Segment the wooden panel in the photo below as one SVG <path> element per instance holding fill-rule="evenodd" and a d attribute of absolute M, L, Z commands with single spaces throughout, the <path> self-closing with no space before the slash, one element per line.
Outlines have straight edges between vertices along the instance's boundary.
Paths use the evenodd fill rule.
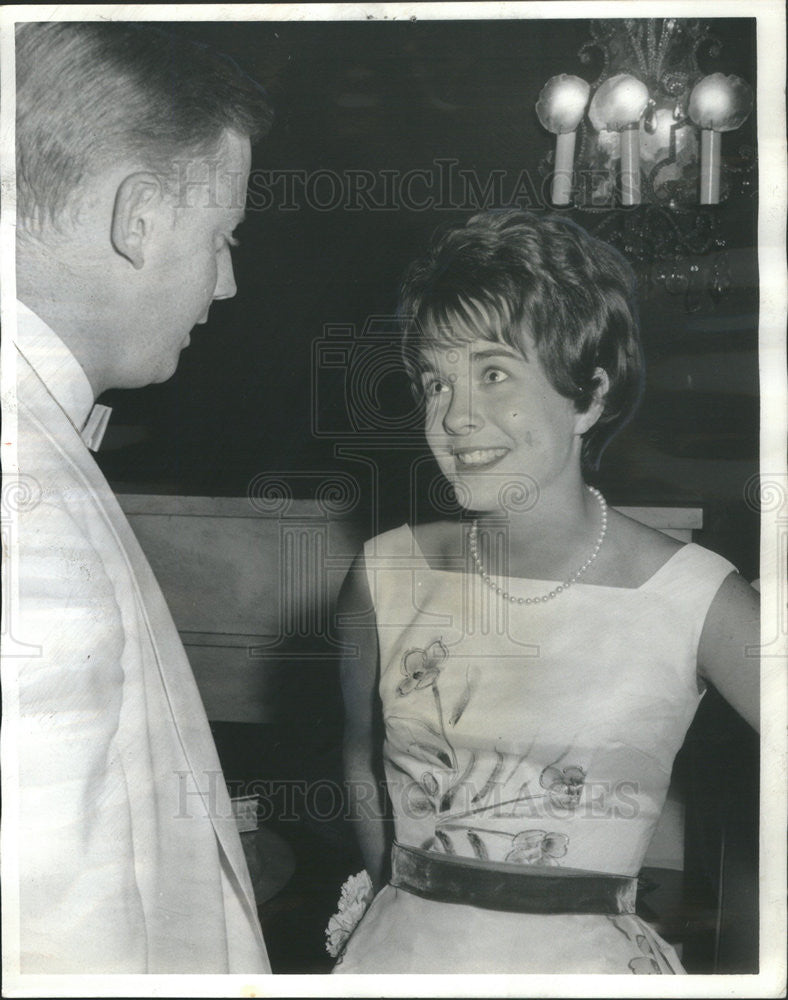
<path fill-rule="evenodd" d="M 671 786 L 663 809 L 643 861 L 643 866 L 682 871 L 684 864 L 684 843 L 685 809 L 683 801 L 676 789 Z"/>
<path fill-rule="evenodd" d="M 342 709 L 339 682 L 339 662 L 337 657 L 324 656 L 278 656 L 275 649 L 269 656 L 258 656 L 259 648 L 254 643 L 247 645 L 195 645 L 186 639 L 184 645 L 195 675 L 206 712 L 211 721 L 222 722 L 267 723 L 290 726 L 295 719 L 308 719 L 311 725 L 338 729 L 341 723 Z"/>
<path fill-rule="evenodd" d="M 260 723 L 281 721 L 276 690 L 275 672 L 266 661 L 250 659 L 247 646 L 194 645 L 185 640 L 185 649 L 196 679 L 208 718 L 213 721 Z"/>
<path fill-rule="evenodd" d="M 172 515 L 132 515 L 129 519 L 165 594 L 179 630 L 225 633 L 259 633 L 275 631 L 279 584 L 279 566 L 277 556 L 278 529 L 275 522 L 263 520 Z"/>
<path fill-rule="evenodd" d="M 700 508 L 619 507 L 613 507 L 623 514 L 650 527 L 654 528 L 680 541 L 687 543 L 692 541 L 692 531 L 702 528 L 703 512 Z"/>
<path fill-rule="evenodd" d="M 357 528 L 348 520 L 329 519 L 316 503 L 293 500 L 285 515 L 273 516 L 257 513 L 249 501 L 238 498 L 205 498 L 147 497 L 137 495 L 120 497 L 121 503 L 159 581 L 179 631 L 187 633 L 247 634 L 254 635 L 306 634 L 322 627 L 326 608 L 334 600 L 349 565 L 362 540 Z"/>
<path fill-rule="evenodd" d="M 614 509 L 648 526 L 661 530 L 697 530 L 703 527 L 703 512 L 701 508 L 687 507 L 642 507 L 616 506 Z"/>
<path fill-rule="evenodd" d="M 318 503 L 293 499 L 282 512 L 264 513 L 245 498 L 222 498 L 122 495 L 118 498 L 153 568 L 182 637 L 209 718 L 213 721 L 262 723 L 282 721 L 292 709 L 295 688 L 302 685 L 305 702 L 320 689 L 327 672 L 325 658 L 335 652 L 330 615 L 349 564 L 363 541 L 363 532 L 350 520 L 327 515 Z"/>

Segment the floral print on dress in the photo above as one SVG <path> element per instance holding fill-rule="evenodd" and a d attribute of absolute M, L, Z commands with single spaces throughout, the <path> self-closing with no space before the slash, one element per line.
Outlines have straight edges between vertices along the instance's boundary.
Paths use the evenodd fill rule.
<path fill-rule="evenodd" d="M 511 863 L 544 866 L 559 866 L 557 859 L 567 854 L 569 839 L 566 835 L 558 833 L 550 833 L 540 830 L 527 830 L 515 835 L 512 842 L 512 849 L 504 860 Z"/>
<path fill-rule="evenodd" d="M 402 656 L 401 671 L 404 676 L 397 689 L 397 695 L 405 696 L 415 689 L 420 689 L 431 686 L 437 681 L 440 673 L 440 664 L 448 657 L 448 650 L 440 639 L 432 643 L 426 650 L 415 648 L 409 650 Z"/>
<path fill-rule="evenodd" d="M 671 963 L 659 946 L 659 942 L 652 933 L 643 932 L 648 930 L 643 923 L 624 916 L 608 915 L 607 919 L 624 935 L 631 944 L 633 948 L 637 948 L 639 954 L 629 960 L 628 965 L 631 973 L 639 975 L 660 975 L 673 972 Z"/>
<path fill-rule="evenodd" d="M 644 956 L 640 956 L 630 960 L 628 964 L 630 969 L 633 974 L 661 974 L 659 966 L 655 959 Z"/>
<path fill-rule="evenodd" d="M 405 787 L 405 801 L 411 816 L 420 819 L 432 814 L 436 817 L 433 834 L 420 846 L 424 849 L 487 860 L 493 855 L 513 864 L 557 867 L 569 850 L 569 836 L 559 831 L 521 827 L 513 832 L 495 828 L 484 821 L 533 816 L 535 804 L 542 803 L 571 816 L 580 803 L 586 784 L 586 770 L 577 763 L 564 764 L 569 748 L 539 772 L 538 787 L 534 780 L 517 781 L 517 775 L 533 765 L 526 753 L 504 774 L 509 757 L 498 750 L 464 752 L 462 763 L 449 734 L 460 721 L 473 696 L 479 678 L 468 669 L 461 694 L 447 714 L 440 690 L 441 676 L 449 662 L 449 651 L 441 636 L 424 648 L 411 648 L 402 654 L 399 668 L 403 677 L 396 689 L 398 698 L 431 696 L 434 718 L 389 714 L 386 719 L 391 738 L 411 756 L 431 766 Z M 494 849 L 495 838 L 507 838 L 510 843 Z M 505 786 L 512 786 L 512 793 L 501 798 L 500 791 Z"/>
<path fill-rule="evenodd" d="M 554 766 L 550 765 L 543 770 L 540 776 L 540 786 L 547 790 L 550 799 L 553 804 L 571 809 L 577 806 L 583 791 L 586 775 L 584 769 L 578 766 L 570 766 L 560 770 Z"/>
<path fill-rule="evenodd" d="M 426 722 L 415 718 L 404 719 L 398 716 L 389 716 L 387 723 L 403 723 L 406 730 L 422 729 L 427 735 L 416 734 L 411 740 L 408 748 L 409 752 L 416 751 L 422 756 L 456 772 L 458 768 L 457 756 L 453 745 L 448 736 L 438 681 L 444 663 L 450 653 L 441 638 L 437 638 L 426 649 L 412 648 L 403 653 L 400 668 L 404 678 L 397 687 L 397 696 L 404 697 L 415 691 L 431 689 L 437 718 L 437 728 Z M 449 717 L 449 726 L 456 725 L 469 701 L 472 688 L 470 676 L 466 674 L 466 685 L 462 696 Z"/>

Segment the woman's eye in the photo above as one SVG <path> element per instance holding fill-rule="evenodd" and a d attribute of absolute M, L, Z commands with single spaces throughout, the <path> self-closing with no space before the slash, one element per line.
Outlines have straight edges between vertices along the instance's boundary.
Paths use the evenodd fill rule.
<path fill-rule="evenodd" d="M 494 368 L 490 368 L 485 371 L 483 375 L 483 382 L 488 383 L 496 383 L 504 381 L 509 378 L 508 374 L 500 369 Z"/>
<path fill-rule="evenodd" d="M 448 387 L 447 383 L 439 379 L 430 379 L 424 381 L 424 392 L 427 397 L 434 397 L 446 391 Z"/>

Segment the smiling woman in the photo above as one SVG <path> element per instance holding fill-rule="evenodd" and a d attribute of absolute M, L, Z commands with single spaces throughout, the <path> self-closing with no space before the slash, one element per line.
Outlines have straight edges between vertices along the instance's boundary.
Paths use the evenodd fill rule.
<path fill-rule="evenodd" d="M 456 346 L 428 349 L 427 360 L 432 371 L 424 377 L 427 439 L 442 471 L 467 508 L 478 510 L 496 509 L 501 485 L 519 484 L 526 492 L 537 482 L 541 491 L 564 473 L 573 456 L 566 444 L 573 441 L 572 428 L 585 428 L 600 415 L 601 397 L 597 398 L 585 413 L 578 414 L 572 401 L 556 392 L 538 361 L 530 336 L 530 362 L 525 355 L 505 346 L 491 347 L 486 339 L 474 339 Z"/>
<path fill-rule="evenodd" d="M 446 232 L 408 272 L 401 295 L 405 361 L 423 407 L 426 441 L 467 516 L 453 522 L 404 525 L 368 541 L 345 582 L 341 602 L 347 621 L 342 677 L 346 709 L 345 762 L 352 796 L 366 807 L 358 826 L 362 852 L 377 895 L 336 963 L 340 972 L 683 973 L 678 954 L 635 913 L 637 876 L 666 798 L 672 763 L 709 681 L 754 726 L 758 717 L 757 666 L 744 652 L 757 643 L 757 595 L 726 560 L 694 544 L 683 544 L 611 510 L 599 490 L 585 485 L 583 471 L 595 467 L 607 441 L 630 418 L 639 398 L 642 369 L 632 274 L 615 252 L 566 220 L 508 211 L 481 214 Z M 395 821 L 389 872 L 383 802 L 376 817 L 368 809 L 381 759 Z M 381 747 L 374 736 L 378 717 L 386 733 Z"/>
<path fill-rule="evenodd" d="M 601 397 L 605 405 L 584 431 L 583 460 L 586 468 L 595 469 L 606 443 L 632 416 L 640 394 L 644 367 L 638 336 L 635 279 L 629 267 L 616 251 L 565 219 L 540 219 L 507 210 L 478 215 L 468 227 L 454 228 L 433 245 L 426 256 L 412 265 L 402 288 L 400 311 L 410 321 L 405 338 L 405 361 L 431 347 L 463 345 L 478 338 L 489 342 L 477 350 L 498 348 L 498 357 L 538 360 L 543 383 L 574 404 L 576 411 L 584 414 Z"/>

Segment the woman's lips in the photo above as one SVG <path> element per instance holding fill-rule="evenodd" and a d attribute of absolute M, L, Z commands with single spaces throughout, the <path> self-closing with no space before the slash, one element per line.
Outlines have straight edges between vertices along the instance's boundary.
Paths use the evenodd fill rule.
<path fill-rule="evenodd" d="M 497 464 L 508 452 L 508 448 L 478 448 L 455 451 L 453 455 L 457 471 L 467 472 L 485 470 Z"/>

